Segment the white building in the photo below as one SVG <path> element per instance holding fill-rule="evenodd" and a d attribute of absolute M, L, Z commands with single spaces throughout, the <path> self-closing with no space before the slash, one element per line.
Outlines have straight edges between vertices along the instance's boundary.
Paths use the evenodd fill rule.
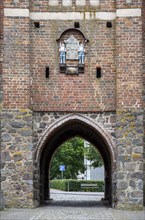
<path fill-rule="evenodd" d="M 91 161 L 90 161 L 85 158 L 84 157 L 84 162 L 86 169 L 84 173 L 85 174 L 80 174 L 78 177 L 78 179 L 91 180 L 100 180 L 104 181 L 104 166 L 96 168 L 95 169 L 92 165 L 91 167 Z M 84 140 L 84 147 L 86 148 L 90 146 L 90 143 Z"/>

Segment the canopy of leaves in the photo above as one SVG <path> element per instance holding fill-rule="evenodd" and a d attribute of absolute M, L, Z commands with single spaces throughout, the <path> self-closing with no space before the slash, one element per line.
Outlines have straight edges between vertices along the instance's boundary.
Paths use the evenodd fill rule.
<path fill-rule="evenodd" d="M 80 171 L 80 173 L 84 173 L 85 169 L 84 162 L 84 141 L 83 139 L 79 137 L 75 137 L 63 143 L 58 149 L 55 153 L 53 158 L 52 159 L 50 174 L 50 178 L 53 179 L 55 178 L 60 179 L 62 174 L 58 167 L 61 165 L 65 165 L 65 170 L 63 173 L 63 178 L 68 179 L 76 179 Z"/>
<path fill-rule="evenodd" d="M 59 169 L 60 164 L 61 165 L 65 165 L 65 170 L 63 173 L 63 178 L 66 179 L 76 179 L 78 174 L 80 173 L 84 173 L 85 169 L 86 169 L 84 163 L 84 157 L 91 161 L 91 166 L 95 167 L 94 168 L 103 166 L 103 160 L 101 156 L 94 146 L 93 147 L 90 143 L 89 146 L 90 147 L 84 148 L 84 141 L 83 139 L 79 137 L 75 137 L 65 142 L 58 148 L 53 157 L 52 160 L 50 172 L 50 179 L 61 179 L 62 177 L 62 173 Z"/>
<path fill-rule="evenodd" d="M 96 148 L 90 144 L 89 147 L 88 147 L 84 149 L 85 153 L 85 157 L 88 158 L 86 159 L 91 161 L 91 166 L 95 167 L 94 168 L 98 167 L 102 167 L 104 163 L 103 162 L 102 156 L 100 154 Z"/>

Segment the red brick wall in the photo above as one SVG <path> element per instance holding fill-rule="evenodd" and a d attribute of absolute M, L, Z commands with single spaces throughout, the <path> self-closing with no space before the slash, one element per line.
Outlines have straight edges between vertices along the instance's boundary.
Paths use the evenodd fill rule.
<path fill-rule="evenodd" d="M 31 63 L 33 78 L 32 92 L 33 102 L 33 110 L 38 111 L 57 111 L 59 108 L 59 111 L 111 111 L 115 109 L 115 58 L 114 60 L 115 52 L 115 29 L 114 22 L 112 29 L 106 27 L 106 21 L 100 21 L 80 21 L 80 28 L 89 40 L 89 42 L 86 46 L 86 50 L 85 73 L 78 76 L 67 75 L 59 73 L 59 48 L 56 40 L 64 30 L 73 26 L 75 22 L 63 21 L 40 21 L 40 28 L 36 29 L 32 22 L 31 51 Z M 96 66 L 101 66 L 102 70 L 102 79 L 96 79 Z M 50 79 L 45 78 L 45 66 L 50 66 Z"/>
<path fill-rule="evenodd" d="M 100 0 L 99 3 L 100 1 L 100 5 L 99 6 L 102 11 L 108 10 L 107 11 L 109 10 L 112 11 L 114 10 L 112 9 L 116 10 L 116 0 Z"/>
<path fill-rule="evenodd" d="M 142 30 L 140 18 L 118 18 L 115 28 L 115 21 L 112 28 L 106 28 L 106 21 L 97 20 L 88 21 L 86 20 L 80 21 L 80 28 L 89 40 L 89 42 L 86 47 L 86 52 L 85 73 L 78 76 L 67 76 L 59 72 L 59 59 L 58 46 L 56 40 L 66 28 L 74 27 L 74 21 L 40 21 L 40 28 L 36 29 L 32 20 L 29 27 L 29 19 L 17 18 L 5 18 L 4 24 L 5 26 L 5 36 L 4 43 L 5 47 L 4 60 L 4 107 L 11 108 L 22 108 L 30 107 L 30 96 L 32 96 L 31 108 L 36 111 L 70 111 L 112 111 L 116 109 L 116 100 L 119 109 L 126 106 L 136 108 L 140 108 L 142 104 L 142 62 L 141 58 L 142 42 Z M 8 1 L 4 1 L 6 7 L 20 7 L 25 8 L 29 6 L 29 1 Z M 100 0 L 100 7 L 106 7 L 108 2 L 109 9 L 113 10 L 115 1 L 104 1 Z M 102 70 L 102 79 L 96 79 L 96 66 L 101 66 Z M 46 1 L 39 1 L 39 6 L 39 10 L 46 11 Z M 50 66 L 50 79 L 45 79 L 45 67 Z M 140 6 L 141 0 L 135 0 L 129 7 L 136 7 Z M 126 1 L 117 0 L 117 7 L 124 7 Z M 30 93 L 30 63 L 31 65 L 32 81 L 31 94 Z M 115 64 L 117 64 L 117 98 L 116 95 L 116 68 Z M 38 1 L 32 1 L 33 7 Z M 34 7 L 33 10 L 38 10 L 38 7 Z M 31 45 L 29 39 L 31 35 Z M 115 29 L 117 32 L 115 36 Z M 31 57 L 29 53 L 31 50 Z"/>
<path fill-rule="evenodd" d="M 117 72 L 117 105 L 118 109 L 131 109 L 129 108 L 135 109 L 142 108 L 142 88 L 143 90 L 142 83 L 142 21 L 140 17 L 135 17 L 133 18 L 118 18 L 117 20 L 116 33 L 116 50 L 117 58 L 116 56 Z"/>
<path fill-rule="evenodd" d="M 144 0 L 132 0 L 132 2 L 131 3 L 127 3 L 127 0 L 116 0 L 116 7 L 121 9 L 122 8 L 141 8 L 142 4 L 142 1 Z"/>
<path fill-rule="evenodd" d="M 29 108 L 30 106 L 30 72 L 29 53 L 30 49 L 29 34 L 29 19 L 27 18 L 9 18 L 5 17 L 4 20 L 4 46 L 3 79 L 3 90 L 4 108 Z"/>

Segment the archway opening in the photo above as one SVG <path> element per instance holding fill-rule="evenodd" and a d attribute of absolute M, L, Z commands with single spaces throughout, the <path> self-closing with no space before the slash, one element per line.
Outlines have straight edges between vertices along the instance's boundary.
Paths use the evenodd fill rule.
<path fill-rule="evenodd" d="M 83 138 L 94 145 L 98 150 L 103 158 L 105 171 L 105 188 L 104 199 L 109 201 L 109 204 L 112 205 L 114 192 L 113 185 L 112 175 L 114 171 L 114 156 L 111 148 L 108 141 L 110 137 L 108 136 L 107 138 L 107 134 L 103 133 L 103 130 L 96 128 L 98 127 L 92 126 L 94 122 L 88 121 L 90 123 L 86 123 L 86 121 L 82 120 L 79 119 L 74 117 L 75 118 L 71 118 L 68 120 L 64 120 L 63 123 L 58 122 L 58 126 L 54 125 L 54 130 L 53 128 L 51 132 L 45 134 L 45 140 L 42 145 L 40 151 L 39 149 L 40 161 L 39 168 L 37 169 L 40 169 L 40 187 L 39 189 L 40 203 L 43 204 L 50 199 L 50 168 L 51 160 L 53 156 L 54 153 L 59 146 L 67 140 L 76 136 L 79 136 Z"/>
<path fill-rule="evenodd" d="M 50 183 L 50 197 L 56 205 L 61 203 L 61 205 L 66 204 L 71 206 L 75 203 L 76 206 L 81 204 L 81 206 L 86 206 L 87 204 L 90 206 L 98 204 L 100 207 L 101 201 L 104 197 L 104 163 L 102 158 L 100 154 L 97 150 L 92 144 L 80 137 L 75 137 L 66 141 L 60 146 L 56 150 L 52 158 L 50 168 L 50 177 L 49 175 Z"/>

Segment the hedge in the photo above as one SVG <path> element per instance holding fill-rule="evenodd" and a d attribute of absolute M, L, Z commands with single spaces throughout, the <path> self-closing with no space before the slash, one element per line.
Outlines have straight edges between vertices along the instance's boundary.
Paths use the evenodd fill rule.
<path fill-rule="evenodd" d="M 80 191 L 97 192 L 104 192 L 104 182 L 102 181 L 86 180 L 76 180 L 64 179 L 62 180 L 59 179 L 55 180 L 51 180 L 50 185 L 51 188 L 56 189 L 62 190 L 65 191 Z M 91 183 L 89 184 L 93 183 L 97 184 L 98 187 L 97 188 L 91 187 L 93 188 L 89 187 L 88 187 L 81 189 L 81 183 L 88 183 L 86 184 Z"/>

